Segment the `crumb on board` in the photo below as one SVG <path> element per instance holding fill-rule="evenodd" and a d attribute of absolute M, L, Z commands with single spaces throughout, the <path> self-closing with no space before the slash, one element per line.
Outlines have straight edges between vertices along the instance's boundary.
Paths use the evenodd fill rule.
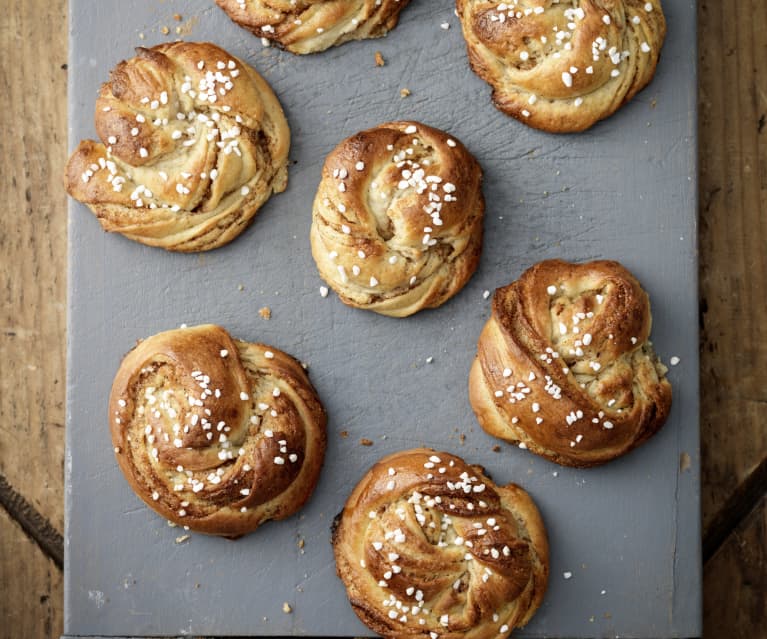
<path fill-rule="evenodd" d="M 502 452 L 501 451 L 501 449 L 500 445 L 495 445 L 492 447 L 492 451 L 498 453 Z"/>
<path fill-rule="evenodd" d="M 292 608 L 288 602 L 284 602 L 282 606 L 282 610 L 285 614 L 289 614 L 292 612 Z"/>
<path fill-rule="evenodd" d="M 361 438 L 359 442 L 361 446 L 372 446 L 374 442 L 371 440 L 367 438 Z"/>
<path fill-rule="evenodd" d="M 297 542 L 297 545 L 299 549 L 303 549 L 305 546 L 305 541 L 303 538 L 299 538 Z"/>
<path fill-rule="evenodd" d="M 381 67 L 385 66 L 385 61 L 380 51 L 376 51 L 375 54 L 375 62 L 376 66 Z"/>
<path fill-rule="evenodd" d="M 691 459 L 690 455 L 686 452 L 682 452 L 680 455 L 680 461 L 679 466 L 680 472 L 683 472 L 689 470 L 691 466 Z"/>
<path fill-rule="evenodd" d="M 258 312 L 261 317 L 266 320 L 269 320 L 271 317 L 271 311 L 270 307 L 266 306 L 261 308 L 260 308 Z"/>
<path fill-rule="evenodd" d="M 245 287 L 244 286 L 243 284 L 238 284 L 238 291 L 243 291 Z"/>
<path fill-rule="evenodd" d="M 464 445 L 466 439 L 466 435 L 464 433 L 460 433 L 458 437 L 459 437 L 459 441 L 461 445 Z"/>
<path fill-rule="evenodd" d="M 173 16 L 173 19 L 178 22 L 181 22 L 182 20 L 183 19 L 181 14 L 177 13 L 176 12 Z"/>
<path fill-rule="evenodd" d="M 169 27 L 165 26 L 163 26 L 160 30 L 163 35 L 168 35 L 170 31 Z"/>
<path fill-rule="evenodd" d="M 176 537 L 175 542 L 176 544 L 180 544 L 188 540 L 191 536 L 189 534 L 185 534 L 178 537 Z"/>
<path fill-rule="evenodd" d="M 400 89 L 400 96 L 401 98 L 405 98 L 411 95 L 411 91 L 407 88 L 404 88 Z"/>
<path fill-rule="evenodd" d="M 346 430 L 342 430 L 339 434 L 341 438 L 346 438 L 349 436 L 349 432 Z"/>
<path fill-rule="evenodd" d="M 139 39 L 144 40 L 145 38 L 145 36 L 143 32 L 140 32 L 138 35 Z"/>

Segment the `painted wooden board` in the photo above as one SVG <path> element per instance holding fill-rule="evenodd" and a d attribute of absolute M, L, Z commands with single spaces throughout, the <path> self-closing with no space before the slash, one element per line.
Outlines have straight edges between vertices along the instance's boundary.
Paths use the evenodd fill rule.
<path fill-rule="evenodd" d="M 70 205 L 68 410 L 66 468 L 65 634 L 72 636 L 225 635 L 370 635 L 351 612 L 332 560 L 328 527 L 355 483 L 375 460 L 389 452 L 424 444 L 484 465 L 497 482 L 521 482 L 539 503 L 550 533 L 552 578 L 544 606 L 518 637 L 673 637 L 701 633 L 697 325 L 695 7 L 691 0 L 665 0 L 669 33 L 655 82 L 617 115 L 582 135 L 554 136 L 530 130 L 493 109 L 487 86 L 470 71 L 451 0 L 416 0 L 403 12 L 400 26 L 385 39 L 349 44 L 316 56 L 299 58 L 267 47 L 231 23 L 209 0 L 70 0 L 70 148 L 82 137 L 93 137 L 93 103 L 98 88 L 116 62 L 132 55 L 133 47 L 168 41 L 178 25 L 186 39 L 211 40 L 254 65 L 271 83 L 285 107 L 293 135 L 289 190 L 269 201 L 250 228 L 231 245 L 204 255 L 173 255 L 104 233 L 83 205 Z M 217 321 L 241 338 L 273 344 L 304 360 L 330 415 L 328 454 L 318 490 L 301 514 L 235 542 L 196 535 L 177 545 L 179 534 L 134 497 L 114 461 L 106 419 L 106 398 L 119 360 L 137 339 L 172 326 Z M 532 263 L 550 257 L 619 259 L 638 276 L 652 296 L 655 346 L 664 359 L 681 358 L 669 374 L 676 398 L 668 425 L 643 448 L 605 467 L 585 471 L 561 468 L 508 445 L 493 453 L 494 440 L 480 430 L 468 405 L 466 381 L 478 334 L 490 311 L 482 292 L 507 284 Z M 392 119 L 416 119 L 452 132 L 473 151 L 485 169 L 486 239 L 480 269 L 462 293 L 440 308 L 402 321 L 345 308 L 333 295 L 323 300 L 308 243 L 311 204 L 325 156 L 339 140 L 361 129 Z M 269 305 L 273 319 L 262 320 L 256 310 Z M 382 51 L 387 66 L 375 67 L 374 51 Z M 681 456 L 690 455 L 691 467 L 680 471 Z M 372 447 L 359 446 L 362 436 L 375 441 Z M 286 600 L 294 612 L 281 612 Z"/>

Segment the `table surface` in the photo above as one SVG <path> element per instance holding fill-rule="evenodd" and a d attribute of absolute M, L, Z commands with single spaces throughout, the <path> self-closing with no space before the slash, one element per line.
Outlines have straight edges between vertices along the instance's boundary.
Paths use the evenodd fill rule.
<path fill-rule="evenodd" d="M 175 634 L 360 636 L 372 633 L 356 617 L 335 574 L 329 527 L 352 488 L 376 460 L 392 452 L 424 445 L 456 454 L 485 467 L 497 483 L 518 482 L 531 492 L 546 522 L 552 575 L 543 607 L 517 637 L 617 635 L 667 637 L 699 633 L 700 591 L 699 532 L 698 372 L 695 145 L 694 8 L 690 0 L 665 0 L 670 34 L 652 86 L 605 123 L 578 135 L 547 135 L 511 121 L 487 99 L 465 109 L 477 95 L 489 97 L 489 89 L 469 68 L 453 0 L 416 0 L 406 9 L 396 30 L 386 39 L 347 44 L 316 56 L 298 57 L 261 44 L 205 0 L 184 0 L 182 24 L 195 24 L 186 38 L 214 41 L 259 70 L 280 97 L 293 133 L 288 190 L 265 204 L 253 226 L 232 244 L 203 256 L 172 254 L 105 233 L 84 205 L 70 202 L 69 319 L 66 512 L 65 632 L 69 635 Z M 194 324 L 216 320 L 237 336 L 282 347 L 309 364 L 310 376 L 329 415 L 328 448 L 320 482 L 301 515 L 270 524 L 234 544 L 197 534 L 176 545 L 180 533 L 139 502 L 116 467 L 103 407 L 118 361 L 135 340 L 182 323 Z M 568 259 L 619 258 L 643 283 L 653 303 L 652 343 L 664 360 L 681 358 L 667 373 L 674 390 L 674 407 L 664 430 L 636 452 L 599 469 L 565 469 L 509 445 L 494 453 L 498 441 L 480 430 L 467 399 L 467 378 L 478 336 L 491 311 L 483 292 L 504 285 L 535 261 L 554 257 Z M 475 154 L 484 171 L 485 235 L 479 268 L 462 292 L 440 308 L 401 320 L 351 310 L 332 295 L 323 300 L 308 240 L 310 209 L 326 154 L 344 137 L 379 122 L 413 118 L 451 132 Z M 164 38 L 150 28 L 172 18 L 180 4 L 146 0 L 70 0 L 69 102 L 70 148 L 93 133 L 93 96 L 111 68 L 140 42 L 148 46 Z M 580 426 L 570 435 L 587 445 L 595 430 Z M 269 305 L 273 319 L 261 320 L 253 309 Z M 380 49 L 387 64 L 375 67 L 374 52 Z M 689 469 L 679 468 L 682 454 L 691 460 Z M 293 614 L 281 613 L 283 602 L 291 603 Z M 413 94 L 401 99 L 403 82 Z M 361 436 L 375 443 L 360 447 Z"/>
<path fill-rule="evenodd" d="M 764 308 L 766 222 L 761 212 L 767 211 L 767 44 L 760 35 L 767 24 L 767 5 L 760 0 L 700 0 L 699 5 L 700 282 L 702 475 L 703 479 L 704 626 L 706 636 L 766 637 L 765 596 L 767 589 L 767 427 L 759 412 L 767 401 L 767 328 L 751 310 Z M 0 583 L 14 582 L 0 602 L 0 636 L 53 637 L 62 631 L 64 389 L 66 314 L 66 200 L 60 183 L 67 145 L 66 104 L 66 3 L 62 0 L 31 0 L 10 5 L 0 18 L 0 48 L 6 61 L 0 72 L 9 105 L 4 111 L 0 189 L 12 211 L 0 219 L 0 244 L 3 250 L 0 352 L 0 460 Z M 170 9 L 168 39 L 176 37 Z"/>

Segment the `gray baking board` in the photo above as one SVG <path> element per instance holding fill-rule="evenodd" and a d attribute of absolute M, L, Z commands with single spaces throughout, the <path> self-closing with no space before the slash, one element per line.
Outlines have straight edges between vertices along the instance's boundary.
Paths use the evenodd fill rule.
<path fill-rule="evenodd" d="M 235 25 L 209 0 L 70 0 L 70 146 L 93 135 L 94 98 L 110 69 L 136 47 L 170 40 L 159 29 L 178 26 L 171 16 L 181 13 L 187 40 L 211 40 L 253 64 L 270 82 L 283 103 L 293 135 L 288 191 L 271 199 L 247 231 L 227 247 L 201 255 L 171 254 L 104 233 L 84 205 L 70 203 L 68 410 L 66 468 L 65 634 L 72 635 L 370 635 L 352 612 L 335 572 L 329 541 L 329 525 L 355 483 L 376 459 L 393 451 L 425 444 L 485 465 L 498 482 L 519 481 L 533 494 L 547 522 L 552 553 L 550 587 L 541 610 L 518 637 L 669 637 L 698 635 L 701 631 L 697 318 L 695 5 L 689 0 L 665 0 L 669 31 L 655 82 L 619 113 L 583 135 L 554 136 L 534 131 L 499 113 L 490 103 L 488 87 L 470 71 L 452 0 L 414 0 L 403 13 L 400 26 L 385 39 L 348 44 L 316 56 L 298 57 L 268 47 Z M 270 343 L 305 361 L 329 414 L 329 449 L 317 492 L 302 513 L 235 542 L 195 534 L 183 544 L 174 543 L 181 530 L 172 528 L 134 496 L 114 461 L 106 417 L 107 395 L 120 358 L 138 339 L 165 329 L 203 322 L 219 322 L 239 338 Z M 479 429 L 467 401 L 467 377 L 477 338 L 491 306 L 482 293 L 508 283 L 537 260 L 559 256 L 569 259 L 617 258 L 634 271 L 652 295 L 655 344 L 663 359 L 682 358 L 668 373 L 674 387 L 674 406 L 667 426 L 643 448 L 605 467 L 585 471 L 561 468 L 503 443 L 501 454 L 491 451 L 497 442 Z M 333 294 L 323 300 L 308 241 L 311 205 L 325 155 L 345 136 L 391 119 L 414 119 L 451 131 L 475 153 L 485 170 L 486 236 L 480 269 L 462 292 L 441 308 L 400 321 L 345 307 Z M 680 472 L 680 454 L 690 454 L 691 468 Z M 272 320 L 264 321 L 256 310 L 271 306 Z M 376 50 L 382 51 L 387 66 L 375 68 Z M 373 447 L 359 446 L 360 437 L 373 439 Z M 398 93 L 405 86 L 413 93 L 404 100 Z M 294 613 L 280 611 L 287 600 Z M 295 543 L 305 538 L 304 555 Z"/>

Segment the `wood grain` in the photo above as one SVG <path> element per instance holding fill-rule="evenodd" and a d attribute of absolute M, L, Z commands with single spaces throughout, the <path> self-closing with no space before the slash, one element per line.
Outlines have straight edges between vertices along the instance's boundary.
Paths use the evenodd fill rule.
<path fill-rule="evenodd" d="M 767 529 L 767 498 L 762 498 L 759 503 L 723 545 L 706 566 L 704 576 L 706 587 L 704 593 L 704 619 L 705 637 L 712 639 L 757 639 L 767 637 L 767 625 L 765 621 L 765 610 L 767 606 Z"/>
<path fill-rule="evenodd" d="M 767 79 L 767 4 L 760 0 L 699 0 L 700 143 L 700 255 L 703 478 L 703 517 L 707 528 L 767 454 L 767 429 L 762 415 L 767 405 L 767 326 L 760 322 L 767 285 Z M 0 193 L 9 210 L 0 219 L 0 276 L 0 475 L 61 533 L 63 525 L 63 471 L 66 232 L 66 201 L 58 181 L 66 150 L 66 0 L 27 0 L 8 4 L 0 14 L 0 84 L 6 97 L 0 140 Z M 763 497 L 711 558 L 705 569 L 705 635 L 712 637 L 766 637 L 767 505 Z M 60 570 L 4 509 L 0 507 L 0 584 L 14 583 L 0 599 L 0 637 L 55 638 L 61 631 L 63 596 Z"/>
<path fill-rule="evenodd" d="M 3 596 L 0 605 L 0 637 L 11 639 L 38 639 L 58 637 L 62 631 L 63 621 L 62 593 L 63 589 L 61 570 L 41 552 L 36 544 L 25 536 L 18 525 L 4 510 L 0 509 L 0 539 L 2 543 L 2 556 L 0 560 L 0 581 L 3 585 Z"/>
<path fill-rule="evenodd" d="M 59 533 L 63 530 L 64 395 L 65 391 L 66 203 L 60 181 L 66 149 L 66 47 L 65 0 L 27 0 L 4 4 L 0 16 L 0 85 L 5 101 L 0 148 L 0 198 L 8 209 L 0 218 L 0 253 L 2 260 L 0 291 L 0 473 L 14 491 L 21 493 L 31 507 Z M 0 508 L 0 578 L 4 595 L 0 600 L 0 636 L 37 638 L 58 636 L 62 629 L 63 588 L 60 569 L 4 510 Z"/>
<path fill-rule="evenodd" d="M 704 531 L 733 491 L 767 455 L 767 430 L 763 414 L 767 406 L 767 324 L 763 320 L 767 282 L 767 142 L 767 39 L 763 36 L 767 23 L 767 4 L 762 0 L 702 0 L 699 5 L 700 201 L 700 286 L 702 331 L 701 354 L 703 493 Z"/>

